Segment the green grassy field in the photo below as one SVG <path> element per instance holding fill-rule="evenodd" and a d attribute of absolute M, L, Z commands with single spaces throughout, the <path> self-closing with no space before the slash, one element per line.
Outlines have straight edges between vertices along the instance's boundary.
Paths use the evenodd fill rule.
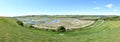
<path fill-rule="evenodd" d="M 120 42 L 120 33 L 119 35 L 120 31 L 120 21 L 104 21 L 104 23 L 102 25 L 98 26 L 95 25 L 99 24 L 101 23 L 97 22 L 93 25 L 94 27 L 89 28 L 91 29 L 76 30 L 68 32 L 61 33 L 65 35 L 60 35 L 60 33 L 56 32 L 41 30 L 40 29 L 38 30 L 28 28 L 22 27 L 18 25 L 17 24 L 15 19 L 11 18 L 0 17 L 0 42 Z"/>

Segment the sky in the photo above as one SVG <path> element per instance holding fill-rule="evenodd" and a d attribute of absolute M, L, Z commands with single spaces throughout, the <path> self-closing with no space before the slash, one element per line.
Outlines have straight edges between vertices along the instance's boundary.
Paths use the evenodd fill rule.
<path fill-rule="evenodd" d="M 0 0 L 0 16 L 15 16 L 30 15 L 120 15 L 120 0 Z"/>

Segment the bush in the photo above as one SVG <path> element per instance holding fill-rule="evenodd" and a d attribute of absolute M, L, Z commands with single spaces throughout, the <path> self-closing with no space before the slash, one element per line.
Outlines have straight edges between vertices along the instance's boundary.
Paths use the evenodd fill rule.
<path fill-rule="evenodd" d="M 66 30 L 64 26 L 60 26 L 58 29 L 58 32 L 65 32 Z"/>
<path fill-rule="evenodd" d="M 25 25 L 21 22 L 23 21 L 17 21 L 17 24 L 21 26 L 23 26 Z"/>
<path fill-rule="evenodd" d="M 30 25 L 30 28 L 36 28 L 34 26 Z"/>

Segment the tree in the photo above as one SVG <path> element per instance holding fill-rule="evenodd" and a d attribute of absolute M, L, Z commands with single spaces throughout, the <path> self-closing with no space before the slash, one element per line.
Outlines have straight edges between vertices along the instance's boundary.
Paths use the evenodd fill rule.
<path fill-rule="evenodd" d="M 23 22 L 18 20 L 17 23 L 18 25 L 23 26 L 25 25 L 22 23 Z"/>
<path fill-rule="evenodd" d="M 60 26 L 58 29 L 58 32 L 65 32 L 66 30 L 64 26 Z"/>

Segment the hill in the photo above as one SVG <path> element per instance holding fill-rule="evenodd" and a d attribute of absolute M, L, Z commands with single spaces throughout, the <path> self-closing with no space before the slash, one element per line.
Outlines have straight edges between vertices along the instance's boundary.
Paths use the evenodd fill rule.
<path fill-rule="evenodd" d="M 108 20 L 104 21 L 104 23 L 98 26 L 96 26 L 102 22 L 99 22 L 99 21 L 95 23 L 92 27 L 90 27 L 87 29 L 81 29 L 67 32 L 61 33 L 49 31 L 47 31 L 39 29 L 40 30 L 33 29 L 26 27 L 19 26 L 16 22 L 16 19 L 8 17 L 0 17 L 0 42 L 119 42 L 120 40 L 120 33 L 119 35 L 120 31 L 120 21 L 112 21 Z"/>

